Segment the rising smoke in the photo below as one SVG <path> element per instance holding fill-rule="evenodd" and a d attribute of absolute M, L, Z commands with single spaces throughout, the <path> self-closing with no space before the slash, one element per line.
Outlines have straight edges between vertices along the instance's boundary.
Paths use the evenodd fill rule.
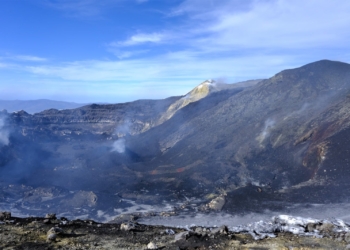
<path fill-rule="evenodd" d="M 132 123 L 131 124 L 130 120 L 126 119 L 124 122 L 115 129 L 115 134 L 121 139 L 119 139 L 113 143 L 111 152 L 125 153 L 125 145 L 126 141 L 125 138 L 121 138 L 119 137 L 124 137 L 129 134 L 130 134 L 130 127 Z"/>
<path fill-rule="evenodd" d="M 1 115 L 0 118 L 0 146 L 6 145 L 5 146 L 9 144 L 9 135 L 10 135 L 9 131 L 6 126 L 6 117 L 3 115 Z"/>
<path fill-rule="evenodd" d="M 130 134 L 130 128 L 132 124 L 130 120 L 128 119 L 126 119 L 121 125 L 117 126 L 117 128 L 115 130 L 115 134 L 119 137 L 123 137 L 129 134 Z"/>
<path fill-rule="evenodd" d="M 113 152 L 124 153 L 125 151 L 125 140 L 126 139 L 122 138 L 120 139 L 119 139 L 113 143 L 112 147 L 113 147 L 111 151 Z"/>
<path fill-rule="evenodd" d="M 264 127 L 262 131 L 258 137 L 257 136 L 257 141 L 258 139 L 259 143 L 261 143 L 268 137 L 271 131 L 275 125 L 276 121 L 270 118 L 265 121 Z"/>

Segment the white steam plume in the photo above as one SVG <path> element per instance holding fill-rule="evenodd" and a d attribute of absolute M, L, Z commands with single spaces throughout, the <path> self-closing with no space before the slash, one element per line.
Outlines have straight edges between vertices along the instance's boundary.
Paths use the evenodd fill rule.
<path fill-rule="evenodd" d="M 124 153 L 125 151 L 125 139 L 123 138 L 121 139 L 120 139 L 114 142 L 112 146 L 113 147 L 111 151 L 113 152 L 115 151 L 119 153 Z"/>
<path fill-rule="evenodd" d="M 274 126 L 275 125 L 275 121 L 270 119 L 267 119 L 265 122 L 265 126 L 263 130 L 261 136 L 262 134 L 263 139 L 264 139 L 269 135 L 270 131 Z"/>
<path fill-rule="evenodd" d="M 130 119 L 129 121 L 128 119 L 124 121 L 123 124 L 119 125 L 115 130 L 115 134 L 119 135 L 118 136 L 118 137 L 122 137 L 128 135 L 126 134 L 130 134 L 130 126 L 132 125 L 130 121 Z"/>
<path fill-rule="evenodd" d="M 266 120 L 265 123 L 264 127 L 262 131 L 258 137 L 257 136 L 257 141 L 258 139 L 259 143 L 262 143 L 265 139 L 267 137 L 268 137 L 271 131 L 275 125 L 276 122 L 270 118 Z"/>
<path fill-rule="evenodd" d="M 6 128 L 5 123 L 5 119 L 4 117 L 0 117 L 0 145 L 8 145 L 9 143 L 9 134 L 10 134 L 8 129 Z"/>
<path fill-rule="evenodd" d="M 130 129 L 131 123 L 127 118 L 123 123 L 124 124 L 119 125 L 115 130 L 115 134 L 119 137 L 123 137 L 130 133 Z M 125 153 L 125 145 L 126 141 L 124 138 L 120 138 L 122 139 L 119 139 L 113 143 L 111 152 Z"/>

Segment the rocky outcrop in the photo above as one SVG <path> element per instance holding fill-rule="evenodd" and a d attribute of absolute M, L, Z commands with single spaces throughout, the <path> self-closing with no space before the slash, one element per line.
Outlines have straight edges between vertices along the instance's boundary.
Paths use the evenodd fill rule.
<path fill-rule="evenodd" d="M 244 89 L 253 86 L 262 80 L 254 80 L 236 83 L 234 84 L 226 84 L 218 83 L 215 81 L 210 79 L 205 81 L 196 87 L 187 94 L 179 99 L 169 106 L 166 112 L 163 113 L 158 122 L 160 124 L 169 119 L 178 111 L 186 106 L 191 103 L 196 102 L 204 98 L 210 94 L 214 92 L 232 89 Z"/>
<path fill-rule="evenodd" d="M 149 199 L 155 202 L 163 198 L 168 200 L 195 196 L 205 200 L 205 204 L 210 204 L 206 197 L 213 192 L 216 197 L 225 194 L 224 202 L 218 202 L 218 208 L 227 211 L 250 208 L 263 209 L 260 201 L 341 202 L 350 195 L 350 169 L 348 160 L 350 128 L 350 64 L 323 60 L 295 69 L 285 70 L 268 79 L 256 83 L 220 89 L 211 82 L 204 82 L 184 97 L 174 97 L 159 101 L 143 100 L 130 103 L 111 105 L 91 105 L 72 110 L 49 110 L 33 115 L 22 112 L 10 114 L 7 120 L 11 131 L 8 145 L 2 146 L 0 153 L 0 176 L 6 176 L 1 197 L 8 196 L 9 192 L 27 192 L 26 186 L 40 187 L 54 186 L 62 188 L 68 201 L 80 190 L 84 192 L 79 204 L 97 209 L 101 206 L 117 207 L 122 206 L 121 198 L 140 199 Z M 23 201 L 34 204 L 38 193 L 30 191 Z M 5 184 L 10 181 L 27 185 L 14 191 Z M 91 190 L 98 198 L 86 198 Z"/>
<path fill-rule="evenodd" d="M 140 100 L 133 102 L 117 104 L 93 104 L 84 106 L 80 108 L 60 110 L 56 109 L 49 109 L 32 115 L 23 110 L 15 112 L 9 115 L 9 123 L 12 125 L 20 126 L 22 135 L 26 136 L 47 133 L 48 137 L 52 136 L 59 137 L 73 138 L 83 135 L 102 135 L 106 137 L 113 138 L 123 137 L 126 135 L 135 135 L 146 131 L 153 127 L 161 124 L 172 117 L 178 111 L 189 104 L 197 101 L 205 97 L 211 93 L 231 89 L 241 89 L 248 88 L 257 84 L 260 80 L 255 80 L 232 84 L 219 84 L 212 80 L 207 80 L 196 87 L 186 95 L 182 97 L 172 97 L 162 100 Z"/>
<path fill-rule="evenodd" d="M 3 225 L 0 220 L 0 249 L 64 249 L 286 249 L 290 248 L 297 249 L 345 249 L 350 242 L 348 240 L 348 233 L 342 230 L 332 230 L 331 235 L 322 229 L 316 233 L 324 237 L 313 237 L 276 230 L 271 233 L 271 238 L 265 237 L 255 241 L 253 236 L 244 232 L 238 233 L 228 230 L 226 226 L 222 226 L 217 228 L 193 227 L 187 230 L 179 228 L 172 228 L 160 226 L 152 226 L 137 224 L 137 230 L 124 230 L 120 224 L 100 223 L 90 220 L 68 220 L 64 218 L 57 219 L 57 225 L 53 226 L 44 222 L 45 218 L 40 217 L 22 218 L 14 217 Z M 263 222 L 257 222 L 261 226 L 256 228 L 256 233 L 260 233 L 264 226 L 269 227 L 269 224 L 262 225 Z M 299 228 L 299 224 L 294 224 L 295 228 Z M 334 225 L 332 226 L 338 229 L 340 226 Z M 264 228 L 268 231 L 270 228 Z M 174 233 L 166 233 L 170 231 Z"/>
<path fill-rule="evenodd" d="M 345 143 L 350 123 L 349 100 L 348 95 L 350 91 L 350 65 L 343 63 L 324 60 L 307 65 L 300 68 L 282 71 L 271 78 L 260 82 L 253 87 L 239 92 L 232 92 L 226 99 L 223 92 L 217 92 L 183 108 L 169 120 L 156 128 L 131 139 L 127 142 L 127 147 L 141 157 L 146 156 L 153 160 L 151 165 L 144 162 L 145 171 L 151 170 L 156 173 L 162 173 L 161 166 L 166 162 L 174 170 L 181 169 L 178 174 L 168 172 L 161 175 L 148 177 L 154 180 L 158 178 L 189 178 L 181 187 L 199 191 L 204 189 L 197 184 L 220 187 L 230 192 L 249 185 L 255 186 L 259 197 L 271 191 L 289 190 L 300 198 L 321 202 L 325 199 L 329 199 L 328 195 L 311 195 L 306 189 L 317 190 L 317 186 L 331 185 L 323 191 L 333 193 L 340 181 L 350 177 L 347 165 L 342 159 L 347 159 L 345 151 L 349 150 L 349 144 Z M 341 181 L 343 186 L 342 191 L 349 190 L 345 181 Z M 293 188 L 302 183 L 306 184 L 299 189 Z M 201 164 L 191 167 L 200 158 Z M 339 152 L 345 152 L 341 157 Z M 147 145 L 147 151 L 143 150 Z"/>
<path fill-rule="evenodd" d="M 38 134 L 46 134 L 47 137 L 66 138 L 73 138 L 90 135 L 100 135 L 105 138 L 110 137 L 118 138 L 127 135 L 134 135 L 145 131 L 156 125 L 161 113 L 165 111 L 179 97 L 172 97 L 162 100 L 141 100 L 129 103 L 115 104 L 93 104 L 75 109 L 64 110 L 50 109 L 31 115 L 23 111 L 16 112 L 9 115 L 9 123 L 14 126 L 19 126 L 20 132 L 24 136 L 38 136 Z"/>

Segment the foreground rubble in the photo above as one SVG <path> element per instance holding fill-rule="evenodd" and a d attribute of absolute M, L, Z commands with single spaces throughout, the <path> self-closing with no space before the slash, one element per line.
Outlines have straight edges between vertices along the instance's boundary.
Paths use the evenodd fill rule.
<path fill-rule="evenodd" d="M 12 217 L 10 213 L 0 213 L 0 249 L 121 249 L 240 249 L 350 249 L 350 234 L 346 232 L 339 232 L 333 231 L 330 234 L 331 226 L 324 226 L 324 231 L 321 224 L 309 224 L 305 229 L 312 231 L 317 230 L 318 235 L 308 236 L 295 235 L 290 232 L 274 232 L 276 237 L 257 240 L 251 235 L 247 233 L 240 233 L 229 231 L 227 227 L 223 226 L 216 228 L 192 227 L 187 229 L 173 228 L 161 226 L 149 226 L 131 222 L 118 224 L 106 223 L 102 224 L 91 220 L 72 220 L 70 221 L 63 217 L 58 219 L 52 213 L 42 218 L 36 217 L 22 218 Z"/>

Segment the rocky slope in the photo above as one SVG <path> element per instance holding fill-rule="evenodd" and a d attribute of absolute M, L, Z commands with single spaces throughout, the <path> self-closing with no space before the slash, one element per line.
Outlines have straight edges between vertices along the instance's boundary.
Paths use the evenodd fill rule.
<path fill-rule="evenodd" d="M 214 92 L 232 89 L 241 89 L 250 87 L 256 84 L 262 80 L 254 80 L 243 82 L 232 84 L 226 84 L 218 83 L 213 80 L 207 80 L 202 83 L 196 87 L 184 96 L 170 105 L 167 111 L 163 113 L 157 125 L 158 125 L 169 119 L 178 111 L 184 107 L 191 103 L 196 102 L 206 97 Z"/>
<path fill-rule="evenodd" d="M 150 159 L 149 163 L 143 163 L 146 170 L 158 174 L 156 179 L 176 177 L 178 181 L 186 179 L 186 184 L 179 184 L 182 189 L 187 187 L 199 191 L 206 187 L 218 186 L 226 193 L 246 192 L 250 189 L 264 191 L 259 196 L 264 197 L 268 192 L 270 198 L 278 199 L 276 192 L 285 199 L 291 200 L 320 202 L 347 199 L 345 193 L 349 193 L 349 187 L 346 181 L 349 177 L 348 156 L 349 145 L 346 140 L 349 129 L 349 116 L 350 66 L 344 63 L 327 61 L 320 61 L 296 69 L 286 70 L 244 91 L 233 93 L 225 99 L 220 92 L 195 103 L 184 108 L 182 114 L 178 113 L 170 120 L 155 128 L 128 141 L 128 147 L 139 156 L 146 156 Z M 168 165 L 167 171 L 163 170 L 164 161 Z M 335 192 L 340 193 L 337 197 L 329 195 Z M 147 151 L 144 150 L 145 144 L 149 145 Z M 215 100 L 220 99 L 220 103 L 215 104 Z M 257 195 L 252 191 L 252 197 Z"/>
<path fill-rule="evenodd" d="M 24 111 L 15 112 L 10 116 L 9 123 L 15 125 L 20 125 L 24 136 L 37 133 L 36 129 L 40 126 L 40 130 L 47 130 L 50 136 L 55 135 L 61 138 L 67 135 L 83 135 L 81 134 L 92 135 L 105 134 L 111 136 L 124 136 L 127 134 L 137 134 L 146 130 L 153 126 L 161 114 L 167 109 L 169 105 L 176 101 L 180 97 L 172 97 L 162 100 L 141 100 L 129 103 L 115 104 L 94 104 L 75 109 L 64 110 L 50 109 L 31 115 L 28 114 Z"/>
<path fill-rule="evenodd" d="M 211 82 L 204 82 L 185 96 L 156 101 L 144 100 L 124 104 L 108 105 L 92 105 L 72 110 L 49 110 L 33 115 L 22 112 L 8 114 L 1 131 L 9 134 L 9 144 L 1 146 L 0 159 L 0 185 L 4 186 L 0 195 L 2 201 L 21 199 L 17 207 L 41 207 L 61 204 L 56 208 L 62 212 L 78 206 L 97 209 L 119 208 L 125 205 L 121 200 L 130 199 L 140 202 L 146 201 L 153 203 L 196 197 L 207 203 L 207 209 L 234 211 L 266 209 L 262 204 L 270 202 L 346 202 L 350 193 L 348 158 L 350 147 L 348 142 L 350 119 L 350 64 L 323 60 L 295 69 L 285 70 L 266 80 L 249 82 L 238 85 L 220 87 Z"/>

